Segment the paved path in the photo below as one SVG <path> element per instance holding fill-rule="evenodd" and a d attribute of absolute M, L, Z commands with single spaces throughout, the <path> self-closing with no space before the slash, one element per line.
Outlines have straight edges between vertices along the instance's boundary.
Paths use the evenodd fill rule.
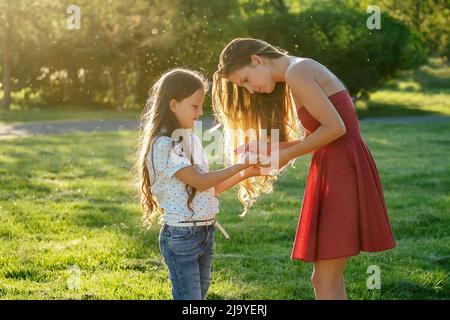
<path fill-rule="evenodd" d="M 55 134 L 72 133 L 82 132 L 105 131 L 130 130 L 134 130 L 137 128 L 137 124 L 135 120 L 109 120 L 107 121 L 54 121 L 42 122 L 16 123 L 0 125 L 0 136 L 18 136 L 41 135 Z"/>
<path fill-rule="evenodd" d="M 46 121 L 0 124 L 0 138 L 11 137 L 18 137 L 38 135 L 48 135 L 74 133 L 87 132 L 100 132 L 126 130 L 137 130 L 138 126 L 138 122 L 135 120 L 106 120 L 88 121 L 85 120 L 81 121 Z M 206 118 L 203 122 L 203 127 L 210 128 L 212 125 L 212 118 Z"/>
<path fill-rule="evenodd" d="M 125 130 L 137 130 L 138 125 L 136 120 L 101 120 L 97 121 L 53 121 L 20 123 L 0 124 L 0 138 L 31 136 L 36 135 L 48 135 L 68 133 L 112 131 Z M 369 118 L 360 120 L 362 122 L 404 123 L 431 122 L 450 122 L 450 116 L 412 116 L 408 117 Z M 203 128 L 211 128 L 213 124 L 213 117 L 208 117 L 203 120 Z"/>

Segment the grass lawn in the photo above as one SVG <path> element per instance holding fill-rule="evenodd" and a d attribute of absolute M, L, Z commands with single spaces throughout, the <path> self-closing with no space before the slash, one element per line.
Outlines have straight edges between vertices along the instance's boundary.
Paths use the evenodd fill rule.
<path fill-rule="evenodd" d="M 398 77 L 387 82 L 384 87 L 371 94 L 369 100 L 358 100 L 355 104 L 359 118 L 374 117 L 407 116 L 436 115 L 450 116 L 450 66 L 444 65 L 440 59 L 435 59 L 431 58 L 428 64 L 420 67 L 415 70 L 402 72 Z"/>
<path fill-rule="evenodd" d="M 27 110 L 23 110 L 16 106 L 14 106 L 12 110 L 6 111 L 0 109 L 0 124 L 5 124 L 15 122 L 47 121 L 64 120 L 104 120 L 127 119 L 139 119 L 139 110 L 125 110 L 122 112 L 118 112 L 105 109 L 98 109 L 78 108 L 70 107 L 69 109 L 33 108 Z"/>
<path fill-rule="evenodd" d="M 140 227 L 140 217 L 131 169 L 135 145 L 135 132 L 115 132 L 21 138 L 2 141 L 0 148 L 0 299 L 171 299 L 170 282 L 157 245 L 158 227 L 146 232 Z M 351 259 L 345 272 L 349 299 L 450 299 L 449 275 L 450 271 L 450 174 L 449 123 L 398 124 L 364 123 L 361 127 L 379 168 L 395 237 L 398 248 L 384 253 L 364 253 Z M 312 299 L 313 295 L 309 280 L 312 264 L 289 260 L 297 223 L 310 156 L 300 159 L 276 184 L 275 191 L 261 200 L 243 220 L 237 216 L 242 208 L 236 197 L 236 188 L 222 195 L 219 219 L 230 234 L 231 240 L 227 241 L 217 232 L 212 282 L 208 299 Z M 381 290 L 367 290 L 367 268 L 375 264 L 381 268 Z M 80 271 L 80 289 L 71 289 L 67 282 L 73 278 L 70 266 L 77 266 Z"/>

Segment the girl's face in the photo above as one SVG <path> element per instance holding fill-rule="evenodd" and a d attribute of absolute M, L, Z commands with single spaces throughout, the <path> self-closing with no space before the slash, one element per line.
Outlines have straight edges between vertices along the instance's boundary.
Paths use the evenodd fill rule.
<path fill-rule="evenodd" d="M 228 79 L 238 86 L 246 88 L 250 94 L 257 93 L 271 93 L 276 85 L 276 81 L 274 80 L 271 68 L 267 64 L 266 60 L 256 55 L 251 55 L 252 63 L 232 72 L 228 77 Z"/>
<path fill-rule="evenodd" d="M 177 101 L 176 99 L 172 99 L 170 103 L 170 107 L 176 118 L 181 128 L 190 129 L 194 127 L 194 122 L 198 120 L 201 115 L 203 115 L 203 108 L 202 106 L 204 101 L 205 95 L 204 89 L 202 87 L 190 96 L 186 98 L 181 101 Z"/>

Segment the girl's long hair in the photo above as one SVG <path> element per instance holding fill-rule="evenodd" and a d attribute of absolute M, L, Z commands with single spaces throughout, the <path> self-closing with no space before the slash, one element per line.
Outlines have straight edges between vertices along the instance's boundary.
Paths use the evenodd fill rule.
<path fill-rule="evenodd" d="M 145 227 L 150 228 L 153 223 L 158 220 L 161 222 L 164 213 L 159 204 L 157 199 L 151 190 L 152 182 L 148 171 L 147 160 L 149 156 L 153 157 L 153 145 L 155 140 L 160 136 L 172 137 L 173 130 L 180 128 L 179 124 L 170 108 L 170 101 L 174 99 L 179 102 L 195 93 L 198 89 L 208 90 L 208 82 L 202 74 L 191 70 L 177 68 L 169 71 L 163 74 L 150 90 L 149 95 L 141 115 L 139 125 L 139 141 L 136 166 L 137 170 L 141 209 L 143 214 L 142 221 Z M 188 207 L 192 211 L 192 202 L 195 196 L 196 190 L 186 184 L 186 190 L 188 194 Z M 153 177 L 157 176 L 153 170 Z M 176 141 L 172 141 L 173 145 Z"/>
<path fill-rule="evenodd" d="M 271 129 L 278 129 L 280 142 L 296 140 L 299 136 L 300 132 L 289 88 L 284 82 L 277 83 L 273 91 L 268 94 L 250 94 L 247 90 L 232 83 L 228 78 L 231 73 L 251 63 L 251 56 L 255 55 L 275 59 L 287 54 L 284 50 L 275 47 L 264 41 L 250 38 L 237 38 L 230 42 L 220 54 L 218 69 L 213 76 L 212 99 L 213 107 L 217 120 L 222 124 L 225 134 L 225 144 L 232 150 L 242 142 L 237 139 L 235 134 L 230 135 L 229 132 L 246 132 L 250 129 L 254 129 L 259 141 L 265 128 L 267 132 L 267 141 L 271 142 Z M 273 183 L 278 177 L 257 177 L 241 181 L 238 197 L 244 208 L 244 216 L 256 199 L 263 193 L 270 193 L 273 189 Z M 232 157 L 231 162 L 235 162 L 238 158 L 228 153 Z M 251 140 L 247 137 L 245 143 Z"/>

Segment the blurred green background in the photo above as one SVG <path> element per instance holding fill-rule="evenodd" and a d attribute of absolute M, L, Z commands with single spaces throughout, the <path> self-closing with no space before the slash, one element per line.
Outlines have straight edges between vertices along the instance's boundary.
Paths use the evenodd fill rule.
<path fill-rule="evenodd" d="M 47 0 L 0 0 L 0 47 L 1 96 L 4 110 L 110 110 L 119 111 L 140 109 L 154 80 L 165 70 L 176 67 L 185 67 L 200 70 L 211 76 L 217 65 L 219 53 L 229 41 L 236 37 L 257 37 L 288 50 L 290 54 L 313 58 L 330 68 L 343 81 L 353 96 L 367 98 L 389 80 L 397 76 L 404 70 L 411 70 L 427 63 L 429 57 L 437 58 L 437 63 L 447 64 L 450 50 L 449 39 L 449 1 L 379 1 L 375 3 L 381 10 L 381 28 L 371 30 L 367 27 L 369 1 L 336 0 L 332 1 L 311 1 L 277 0 L 261 1 L 239 0 L 220 1 L 202 0 L 79 0 L 75 1 Z M 79 29 L 70 29 L 68 24 L 73 23 L 74 11 L 65 12 L 70 5 L 78 5 L 80 20 Z"/>

